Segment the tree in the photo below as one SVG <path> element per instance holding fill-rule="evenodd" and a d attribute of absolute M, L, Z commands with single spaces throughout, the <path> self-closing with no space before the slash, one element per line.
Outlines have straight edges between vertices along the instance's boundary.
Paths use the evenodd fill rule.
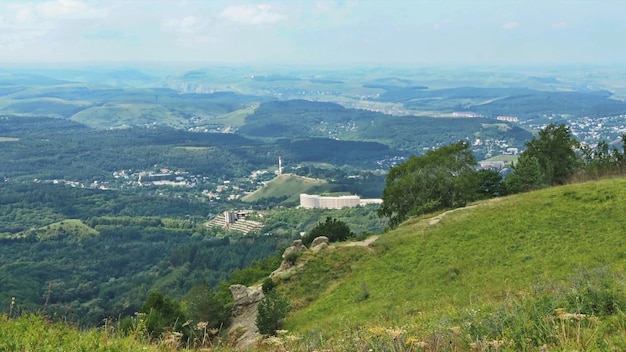
<path fill-rule="evenodd" d="M 335 219 L 328 216 L 324 223 L 318 223 L 307 235 L 302 238 L 303 244 L 308 246 L 312 243 L 315 238 L 321 236 L 325 236 L 329 238 L 329 242 L 334 242 L 343 241 L 354 236 L 349 227 L 345 222 Z"/>
<path fill-rule="evenodd" d="M 540 163 L 536 157 L 527 155 L 523 152 L 518 159 L 517 163 L 512 165 L 514 172 L 506 178 L 505 183 L 506 193 L 511 194 L 529 191 L 542 188 L 546 186 L 545 179 Z"/>
<path fill-rule="evenodd" d="M 563 124 L 558 125 L 554 124 L 550 124 L 539 132 L 538 138 L 533 137 L 532 140 L 526 143 L 526 150 L 521 154 L 528 157 L 535 157 L 539 163 L 544 177 L 544 183 L 548 185 L 561 185 L 565 183 L 581 165 L 581 159 L 576 151 L 579 147 L 579 142 L 573 137 L 569 128 Z"/>
<path fill-rule="evenodd" d="M 457 208 L 476 198 L 478 188 L 475 173 L 476 160 L 472 154 L 468 143 L 460 141 L 460 142 L 431 151 L 421 156 L 412 156 L 405 162 L 391 168 L 386 180 L 386 184 L 383 194 L 383 203 L 378 212 L 379 217 L 389 217 L 389 225 L 393 228 L 409 217 L 447 208 Z"/>
<path fill-rule="evenodd" d="M 191 288 L 191 289 L 184 299 L 187 303 L 187 313 L 190 319 L 195 323 L 204 322 L 208 323 L 207 327 L 216 328 L 224 324 L 230 315 L 229 302 L 224 302 L 220 295 L 216 292 L 205 282 Z"/>
<path fill-rule="evenodd" d="M 145 314 L 147 332 L 153 337 L 158 337 L 167 329 L 174 331 L 180 331 L 186 320 L 185 315 L 181 307 L 180 303 L 167 297 L 165 297 L 158 291 L 151 292 L 146 301 L 141 308 L 141 312 Z"/>
<path fill-rule="evenodd" d="M 504 192 L 503 179 L 499 172 L 494 170 L 479 170 L 476 174 L 478 190 L 477 189 L 478 197 L 483 198 L 491 198 L 501 196 Z"/>
<path fill-rule="evenodd" d="M 626 163 L 626 133 L 621 138 L 624 152 L 622 154 L 615 146 L 611 146 L 605 141 L 600 141 L 595 148 L 595 149 L 588 146 L 584 146 L 581 148 L 582 152 L 582 157 L 584 165 L 584 170 L 587 176 L 595 178 L 612 175 L 620 175 L 624 172 L 624 168 Z"/>
<path fill-rule="evenodd" d="M 266 295 L 258 304 L 258 314 L 256 320 L 256 325 L 262 335 L 274 335 L 281 326 L 282 320 L 286 317 L 290 310 L 290 306 L 289 301 L 276 290 L 271 290 Z"/>

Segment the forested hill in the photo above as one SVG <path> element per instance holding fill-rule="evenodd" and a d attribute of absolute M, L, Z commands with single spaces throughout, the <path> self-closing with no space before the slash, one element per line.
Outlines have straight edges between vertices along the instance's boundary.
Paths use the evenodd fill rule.
<path fill-rule="evenodd" d="M 332 103 L 293 100 L 262 103 L 254 113 L 246 117 L 245 124 L 239 128 L 238 132 L 246 136 L 271 138 L 312 136 L 317 137 L 328 137 L 346 140 L 373 141 L 386 144 L 391 148 L 418 154 L 433 147 L 453 143 L 459 140 L 473 140 L 477 138 L 506 140 L 511 146 L 520 146 L 531 137 L 531 133 L 523 129 L 505 122 L 482 118 L 443 118 L 404 116 L 395 116 L 373 111 L 345 108 L 340 105 Z"/>
<path fill-rule="evenodd" d="M 299 162 L 324 162 L 339 165 L 353 165 L 365 168 L 380 168 L 378 161 L 406 155 L 381 143 L 353 141 L 339 141 L 329 138 L 314 138 L 282 139 L 274 141 L 260 141 L 232 133 L 200 133 L 159 126 L 101 130 L 88 127 L 70 120 L 45 117 L 26 117 L 11 115 L 0 116 L 0 132 L 3 161 L 0 165 L 0 175 L 13 179 L 34 180 L 67 179 L 84 182 L 107 181 L 116 170 L 150 170 L 158 166 L 213 178 L 231 178 L 248 176 L 252 171 L 275 165 L 277 157 L 281 155 L 294 166 Z"/>

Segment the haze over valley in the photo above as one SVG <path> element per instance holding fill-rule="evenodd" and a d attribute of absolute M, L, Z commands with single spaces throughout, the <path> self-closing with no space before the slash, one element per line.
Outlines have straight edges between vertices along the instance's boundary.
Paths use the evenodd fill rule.
<path fill-rule="evenodd" d="M 127 1 L 38 0 L 0 4 L 0 339 L 0 350 L 243 350 L 386 350 L 409 351 L 624 350 L 626 333 L 623 237 L 626 160 L 626 50 L 621 44 L 626 4 L 617 0 L 530 3 L 519 1 L 247 1 Z"/>

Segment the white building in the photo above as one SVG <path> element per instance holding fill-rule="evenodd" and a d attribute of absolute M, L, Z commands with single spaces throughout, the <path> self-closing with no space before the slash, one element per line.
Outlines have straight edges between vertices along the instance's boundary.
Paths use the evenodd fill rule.
<path fill-rule="evenodd" d="M 304 194 L 300 194 L 300 203 L 301 207 L 306 208 L 319 208 L 336 209 L 340 209 L 344 207 L 355 207 L 360 205 L 360 196 L 339 196 L 335 197 Z"/>
<path fill-rule="evenodd" d="M 378 204 L 382 203 L 382 199 L 360 199 L 360 197 L 356 195 L 346 196 L 324 196 L 304 194 L 300 194 L 300 207 L 310 209 L 315 208 L 338 209 L 345 207 L 355 207 L 361 205 L 374 204 Z"/>

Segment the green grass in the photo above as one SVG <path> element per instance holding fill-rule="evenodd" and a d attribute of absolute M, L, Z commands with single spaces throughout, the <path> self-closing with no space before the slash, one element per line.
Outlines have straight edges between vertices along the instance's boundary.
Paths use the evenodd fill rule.
<path fill-rule="evenodd" d="M 211 121 L 235 128 L 239 127 L 245 124 L 245 118 L 249 115 L 253 114 L 256 110 L 260 104 L 259 103 L 255 103 L 247 108 L 238 110 L 228 113 L 222 115 L 212 120 Z"/>
<path fill-rule="evenodd" d="M 188 122 L 185 118 L 176 114 L 167 108 L 156 104 L 127 104 L 109 104 L 101 106 L 93 107 L 80 111 L 72 116 L 71 120 L 96 128 L 103 128 L 140 125 L 147 125 L 155 123 L 162 125 L 167 125 L 175 127 L 185 126 Z"/>
<path fill-rule="evenodd" d="M 626 217 L 626 177 L 564 186 L 481 202 L 464 208 L 410 219 L 396 229 L 382 234 L 372 247 L 333 246 L 317 253 L 307 252 L 299 256 L 296 273 L 279 276 L 277 289 L 290 298 L 293 309 L 284 326 L 287 331 L 261 345 L 263 350 L 394 351 L 567 351 L 626 350 Z M 27 315 L 15 319 L 0 314 L 0 351 L 55 350 L 125 351 L 138 350 L 171 351 L 166 338 L 148 343 L 138 335 L 123 336 L 116 333 L 115 328 L 80 331 L 67 325 L 52 323 L 43 317 Z M 79 222 L 71 220 L 51 225 L 47 230 L 50 234 L 74 229 L 77 233 L 90 232 Z"/>
<path fill-rule="evenodd" d="M 483 202 L 474 207 L 448 213 L 437 223 L 431 222 L 432 215 L 411 219 L 397 229 L 384 234 L 374 244 L 375 252 L 363 252 L 353 261 L 342 262 L 333 251 L 321 252 L 309 261 L 300 272 L 279 288 L 298 304 L 286 322 L 286 329 L 300 336 L 327 336 L 316 343 L 343 338 L 349 349 L 361 347 L 351 334 L 358 332 L 375 339 L 371 329 L 390 329 L 402 327 L 405 339 L 413 338 L 423 342 L 459 330 L 464 333 L 453 338 L 461 350 L 468 350 L 472 342 L 484 347 L 498 339 L 511 339 L 511 350 L 536 348 L 544 343 L 562 348 L 584 349 L 581 338 L 595 346 L 626 336 L 626 315 L 621 312 L 598 318 L 602 325 L 594 320 L 577 320 L 587 325 L 574 332 L 564 328 L 555 309 L 561 307 L 573 315 L 581 306 L 570 299 L 572 292 L 598 292 L 586 300 L 593 301 L 612 293 L 625 302 L 626 240 L 624 233 L 626 224 L 626 179 L 609 179 L 604 181 L 564 186 Z M 549 327 L 550 332 L 528 327 L 518 317 L 526 316 L 533 326 Z M 327 261 L 335 262 L 341 270 L 329 271 Z M 319 284 L 320 271 L 327 281 Z M 500 324 L 502 328 L 486 329 Z M 593 330 L 603 330 L 592 335 Z"/>
<path fill-rule="evenodd" d="M 261 188 L 250 194 L 242 198 L 243 201 L 249 202 L 253 202 L 263 198 L 269 198 L 288 197 L 299 202 L 299 193 L 305 193 L 314 188 L 326 185 L 326 181 L 319 180 L 287 174 L 283 174 L 270 181 Z"/>
<path fill-rule="evenodd" d="M 39 315 L 26 315 L 15 318 L 10 318 L 6 315 L 0 315 L 0 351 L 118 351 L 122 352 L 147 351 L 173 351 L 177 349 L 161 345 L 149 344 L 132 337 L 123 337 L 117 334 L 114 327 L 82 331 L 62 323 L 53 323 Z"/>
<path fill-rule="evenodd" d="M 503 161 L 508 164 L 511 164 L 512 162 L 516 162 L 519 156 L 517 155 L 498 155 L 493 157 L 492 157 L 485 160 L 486 161 Z"/>
<path fill-rule="evenodd" d="M 68 219 L 39 228 L 35 232 L 39 239 L 46 239 L 55 238 L 61 236 L 69 236 L 78 239 L 88 236 L 98 235 L 99 232 L 85 224 L 81 220 L 73 219 Z"/>

